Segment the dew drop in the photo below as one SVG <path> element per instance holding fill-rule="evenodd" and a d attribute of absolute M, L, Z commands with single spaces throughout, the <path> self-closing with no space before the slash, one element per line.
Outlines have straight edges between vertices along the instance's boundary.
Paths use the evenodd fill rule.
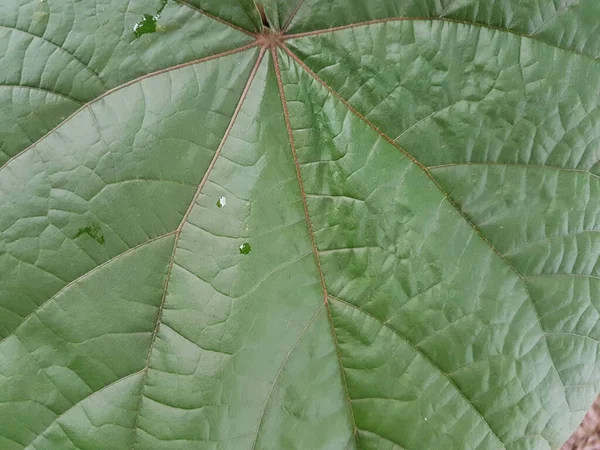
<path fill-rule="evenodd" d="M 225 207 L 227 202 L 226 197 L 222 196 L 221 198 L 220 196 L 216 204 L 217 206 L 217 207 L 221 208 Z"/>
<path fill-rule="evenodd" d="M 158 20 L 160 17 L 167 4 L 168 0 L 162 0 L 160 9 L 154 14 L 144 14 L 143 19 L 134 25 L 133 29 L 134 33 L 137 38 L 145 34 L 157 32 L 159 28 L 157 24 Z"/>
<path fill-rule="evenodd" d="M 134 25 L 133 30 L 135 34 L 138 38 L 144 34 L 152 33 L 156 32 L 157 27 L 157 23 L 158 17 L 154 15 L 145 14 L 143 19 Z"/>
<path fill-rule="evenodd" d="M 249 243 L 245 243 L 241 245 L 240 244 L 239 249 L 240 253 L 244 255 L 248 255 L 251 251 L 251 246 Z"/>

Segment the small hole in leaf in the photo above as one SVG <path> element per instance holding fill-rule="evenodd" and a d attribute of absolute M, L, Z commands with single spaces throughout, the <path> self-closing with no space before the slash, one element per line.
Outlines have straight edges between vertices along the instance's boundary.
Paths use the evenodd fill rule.
<path fill-rule="evenodd" d="M 270 25 L 267 18 L 264 7 L 262 4 L 263 3 L 256 3 L 257 8 L 260 14 L 262 23 L 265 28 L 269 28 L 270 30 Z"/>

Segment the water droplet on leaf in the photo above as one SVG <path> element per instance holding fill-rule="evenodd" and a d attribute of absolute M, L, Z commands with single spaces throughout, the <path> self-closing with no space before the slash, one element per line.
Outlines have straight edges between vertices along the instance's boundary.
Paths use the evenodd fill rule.
<path fill-rule="evenodd" d="M 251 249 L 251 245 L 249 243 L 245 243 L 241 245 L 240 244 L 239 249 L 240 253 L 244 255 L 248 255 L 250 253 Z"/>
<path fill-rule="evenodd" d="M 100 244 L 105 244 L 105 239 L 101 231 L 100 225 L 96 224 L 94 225 L 88 226 L 80 228 L 75 236 L 76 239 L 84 234 L 86 234 L 95 240 Z"/>
<path fill-rule="evenodd" d="M 225 206 L 226 206 L 226 197 L 222 196 L 224 197 L 219 197 L 219 198 L 216 204 L 217 206 L 217 207 L 221 208 Z"/>
<path fill-rule="evenodd" d="M 158 17 L 149 14 L 145 14 L 143 20 L 135 24 L 133 30 L 137 38 L 144 34 L 156 32 L 157 24 Z"/>
<path fill-rule="evenodd" d="M 162 0 L 162 5 L 160 9 L 154 14 L 144 14 L 143 19 L 134 25 L 133 30 L 137 38 L 138 38 L 144 34 L 157 32 L 161 28 L 157 26 L 158 19 L 165 8 L 168 0 Z"/>

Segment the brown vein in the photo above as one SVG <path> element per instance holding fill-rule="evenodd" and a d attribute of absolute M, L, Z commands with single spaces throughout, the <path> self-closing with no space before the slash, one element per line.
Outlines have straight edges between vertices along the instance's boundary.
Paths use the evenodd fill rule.
<path fill-rule="evenodd" d="M 218 59 L 235 54 L 257 47 L 258 43 L 254 42 L 244 46 L 209 56 L 196 60 L 173 66 L 146 74 L 109 90 L 87 103 L 83 105 L 69 116 L 63 121 L 31 145 L 15 155 L 8 160 L 0 167 L 0 171 L 9 165 L 13 161 L 36 146 L 36 145 L 72 119 L 76 115 L 93 104 L 113 93 L 149 78 L 153 77 L 182 68 Z"/>
<path fill-rule="evenodd" d="M 165 280 L 162 298 L 157 316 L 155 328 L 153 332 L 145 365 L 143 372 L 142 385 L 140 399 L 136 412 L 134 426 L 134 431 L 131 448 L 134 449 L 136 445 L 138 425 L 147 379 L 151 358 L 162 320 L 163 311 L 165 307 L 168 288 L 173 269 L 176 251 L 182 230 L 190 215 L 196 203 L 196 201 L 209 177 L 229 136 L 246 98 L 259 67 L 265 53 L 265 48 L 262 48 L 252 69 L 248 79 L 228 125 L 211 161 L 192 199 L 188 208 L 175 232 L 175 236 L 173 248 L 170 259 Z"/>
<path fill-rule="evenodd" d="M 294 162 L 303 205 L 304 213 L 313 252 L 321 285 L 323 290 L 325 305 L 340 369 L 341 378 L 343 386 L 347 398 L 353 429 L 354 437 L 358 447 L 358 430 L 349 392 L 341 356 L 339 343 L 337 337 L 329 304 L 327 289 L 317 247 L 314 233 L 308 207 L 306 192 L 304 188 L 299 161 L 297 155 L 289 111 L 287 105 L 276 47 L 272 47 L 271 51 L 273 59 L 284 116 Z"/>

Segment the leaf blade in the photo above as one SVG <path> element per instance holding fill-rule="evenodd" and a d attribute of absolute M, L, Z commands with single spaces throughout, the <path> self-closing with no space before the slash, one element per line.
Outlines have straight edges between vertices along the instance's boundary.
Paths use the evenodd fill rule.
<path fill-rule="evenodd" d="M 364 448 L 402 450 L 418 448 L 547 449 L 559 446 L 593 397 L 598 381 L 596 250 L 598 104 L 594 91 L 599 82 L 593 16 L 598 6 L 588 0 L 557 6 L 548 0 L 519 4 L 509 0 L 488 4 L 467 0 L 424 2 L 374 0 L 367 9 L 355 2 L 267 1 L 264 7 L 273 30 L 264 29 L 253 1 L 134 2 L 107 15 L 103 8 L 114 3 L 85 0 L 69 5 L 48 2 L 0 5 L 0 56 L 22 72 L 5 71 L 9 106 L 0 110 L 8 118 L 6 162 L 0 161 L 0 424 L 0 443 L 8 448 L 158 448 Z M 110 47 L 111 39 L 132 28 L 148 13 L 153 25 L 127 44 Z M 39 142 L 29 145 L 54 124 L 53 111 L 68 111 L 85 105 Z M 18 47 L 41 49 L 39 62 Z M 435 18 L 408 17 L 422 10 Z M 42 120 L 28 118 L 36 107 Z M 92 40 L 100 32 L 107 42 Z"/>

